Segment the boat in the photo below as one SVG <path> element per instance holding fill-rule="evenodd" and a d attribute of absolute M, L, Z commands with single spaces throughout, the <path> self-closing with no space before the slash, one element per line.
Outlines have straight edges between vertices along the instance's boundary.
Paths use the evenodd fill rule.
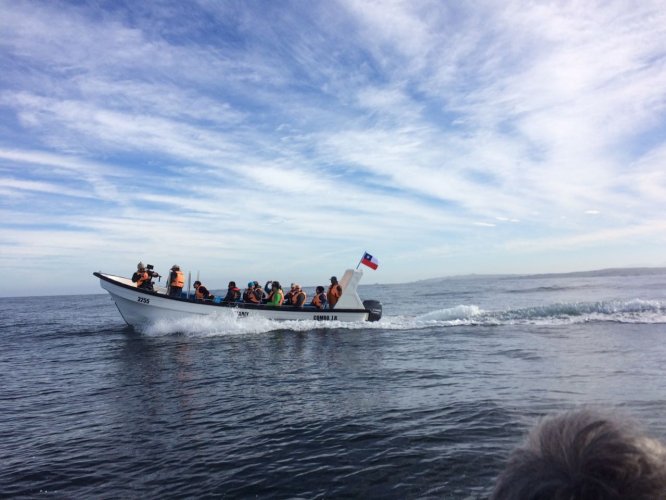
<path fill-rule="evenodd" d="M 272 320 L 304 320 L 349 322 L 378 321 L 382 314 L 382 304 L 375 300 L 362 301 L 356 289 L 364 273 L 359 269 L 347 269 L 339 283 L 342 289 L 341 297 L 333 309 L 319 309 L 313 306 L 298 308 L 289 305 L 277 306 L 265 304 L 254 304 L 239 302 L 221 302 L 196 300 L 188 296 L 175 297 L 169 296 L 165 287 L 155 286 L 153 290 L 138 288 L 131 279 L 101 272 L 92 273 L 100 280 L 100 286 L 110 294 L 124 320 L 129 326 L 139 330 L 158 321 L 178 320 L 186 317 L 211 316 L 233 313 L 237 318 L 262 318 Z"/>

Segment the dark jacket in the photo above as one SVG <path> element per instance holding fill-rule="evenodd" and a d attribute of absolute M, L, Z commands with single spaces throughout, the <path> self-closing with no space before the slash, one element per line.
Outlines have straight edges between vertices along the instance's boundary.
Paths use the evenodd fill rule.
<path fill-rule="evenodd" d="M 234 302 L 238 301 L 241 297 L 241 292 L 239 288 L 237 287 L 229 287 L 226 295 L 223 300 L 223 302 Z"/>

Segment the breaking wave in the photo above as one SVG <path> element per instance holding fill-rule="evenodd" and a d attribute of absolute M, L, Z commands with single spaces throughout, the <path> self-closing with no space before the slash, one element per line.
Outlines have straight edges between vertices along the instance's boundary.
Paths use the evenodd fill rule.
<path fill-rule="evenodd" d="M 429 312 L 415 319 L 422 321 L 456 325 L 496 325 L 529 324 L 550 325 L 593 322 L 645 323 L 647 324 L 666 323 L 666 303 L 654 300 L 635 299 L 628 301 L 613 301 L 562 303 L 498 311 L 485 311 L 475 306 L 460 306 L 453 308 Z"/>
<path fill-rule="evenodd" d="M 435 310 L 416 316 L 394 316 L 386 315 L 378 322 L 366 322 L 348 323 L 336 321 L 318 321 L 310 320 L 288 321 L 277 321 L 260 318 L 238 318 L 232 313 L 225 311 L 212 316 L 188 317 L 173 321 L 158 322 L 145 328 L 142 333 L 152 336 L 161 336 L 175 334 L 200 337 L 206 336 L 256 334 L 274 331 L 283 331 L 304 332 L 326 329 L 355 330 L 367 329 L 388 330 L 400 330 L 458 326 L 494 326 L 527 324 L 538 325 L 561 325 L 591 322 L 605 322 L 657 324 L 666 323 L 666 301 L 633 299 L 629 301 L 615 301 L 560 303 L 533 307 L 492 311 L 484 310 L 475 305 L 460 305 L 455 307 Z"/>

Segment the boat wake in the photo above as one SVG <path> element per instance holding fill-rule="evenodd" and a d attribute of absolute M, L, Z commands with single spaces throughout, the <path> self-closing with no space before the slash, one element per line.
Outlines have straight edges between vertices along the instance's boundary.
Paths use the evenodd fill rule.
<path fill-rule="evenodd" d="M 158 321 L 143 327 L 142 333 L 152 336 L 161 336 L 175 334 L 200 337 L 205 336 L 254 334 L 282 330 L 301 332 L 323 329 L 338 329 L 355 330 L 369 328 L 383 328 L 378 322 L 355 322 L 300 320 L 275 320 L 253 317 L 238 317 L 229 310 L 221 310 L 218 314 L 195 317 L 186 317 L 176 320 L 170 320 Z"/>
<path fill-rule="evenodd" d="M 655 324 L 666 323 L 666 303 L 655 300 L 634 299 L 629 301 L 612 301 L 561 303 L 524 308 L 495 311 L 485 311 L 475 306 L 459 306 L 454 308 L 438 310 L 419 316 L 417 320 L 445 325 L 483 325 L 494 326 L 520 324 L 549 325 L 558 325 L 588 322 L 607 322 Z"/>
<path fill-rule="evenodd" d="M 160 336 L 177 334 L 196 337 L 227 335 L 255 334 L 281 330 L 299 332 L 327 329 L 345 330 L 349 331 L 374 329 L 381 330 L 408 330 L 441 327 L 466 326 L 537 325 L 562 325 L 592 322 L 608 322 L 646 324 L 659 324 L 666 323 L 666 302 L 635 299 L 628 301 L 616 301 L 561 303 L 532 307 L 491 311 L 482 309 L 475 305 L 460 305 L 455 307 L 435 310 L 416 316 L 386 316 L 377 322 L 350 322 L 305 320 L 291 321 L 280 321 L 258 318 L 239 318 L 230 311 L 224 311 L 212 316 L 189 317 L 174 321 L 159 321 L 144 328 L 142 333 L 152 336 Z"/>

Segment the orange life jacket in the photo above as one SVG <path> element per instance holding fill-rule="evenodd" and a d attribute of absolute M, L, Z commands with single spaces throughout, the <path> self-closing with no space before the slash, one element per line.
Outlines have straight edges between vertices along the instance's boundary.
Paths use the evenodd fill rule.
<path fill-rule="evenodd" d="M 244 298 L 243 296 L 245 302 L 254 303 L 259 303 L 259 300 L 255 294 L 253 289 L 247 289 L 244 294 Z"/>
<path fill-rule="evenodd" d="M 174 271 L 174 277 L 170 284 L 171 287 L 178 287 L 182 288 L 183 287 L 185 282 L 184 278 L 184 274 L 182 271 L 178 270 L 179 271 Z"/>
<path fill-rule="evenodd" d="M 325 298 L 325 294 L 322 292 L 323 293 L 316 294 L 313 299 L 311 304 L 320 309 L 322 309 Z"/>
<path fill-rule="evenodd" d="M 303 297 L 302 302 L 301 302 L 299 307 L 301 307 L 305 305 L 307 296 L 305 292 L 301 289 L 302 290 L 295 291 L 292 295 L 291 300 L 291 304 L 295 306 L 299 303 L 299 298 L 301 294 Z"/>
<path fill-rule="evenodd" d="M 141 273 L 140 272 L 140 276 L 136 283 L 137 288 L 138 287 L 141 287 L 141 285 L 150 279 L 150 278 L 147 272 L 145 271 Z"/>
<path fill-rule="evenodd" d="M 334 283 L 336 284 L 331 284 L 328 290 L 327 294 L 327 298 L 330 308 L 334 307 L 341 295 L 342 291 L 339 283 Z"/>

